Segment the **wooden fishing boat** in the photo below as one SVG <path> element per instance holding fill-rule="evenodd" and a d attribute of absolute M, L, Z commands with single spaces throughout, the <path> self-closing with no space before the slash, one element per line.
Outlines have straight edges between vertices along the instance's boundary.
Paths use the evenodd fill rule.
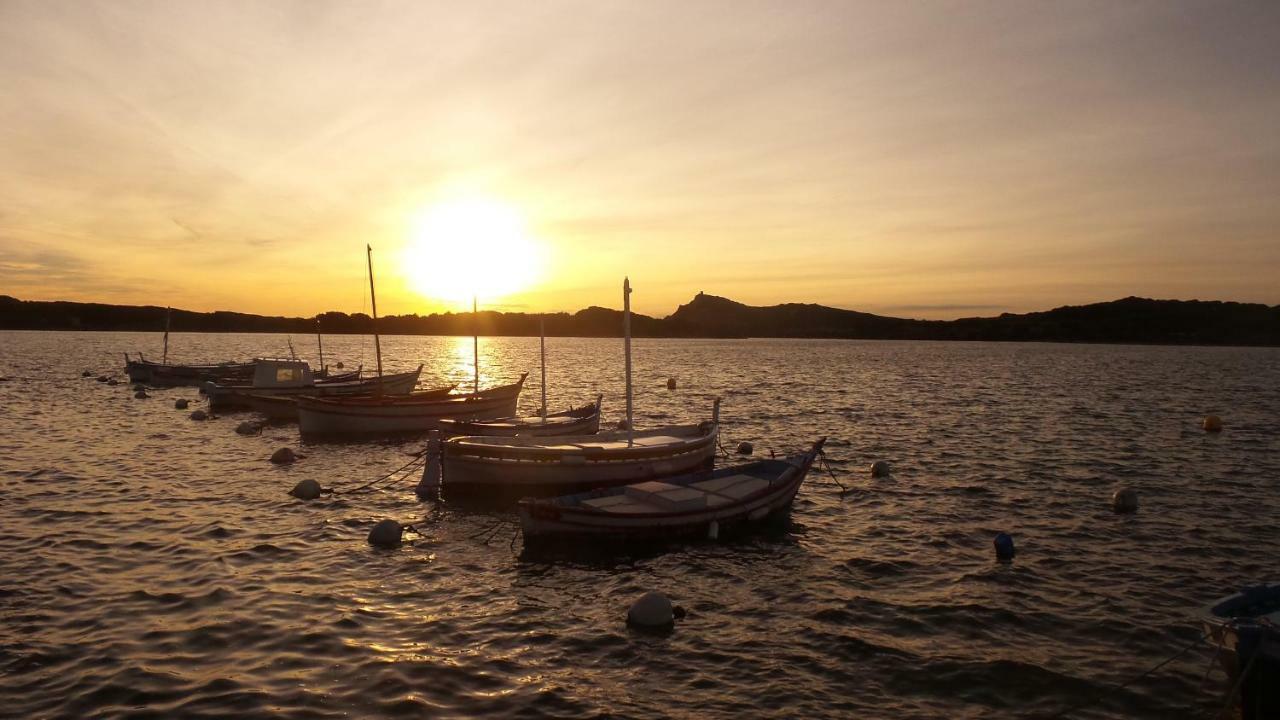
<path fill-rule="evenodd" d="M 268 419 L 274 421 L 296 421 L 298 417 L 296 400 L 300 395 L 246 393 L 246 398 L 249 408 L 263 415 Z M 442 399 L 448 397 L 457 388 L 456 384 L 445 387 L 428 390 L 412 391 L 412 396 L 418 398 L 433 398 Z"/>
<path fill-rule="evenodd" d="M 718 434 L 718 418 L 700 424 L 670 426 L 635 432 L 617 431 L 593 435 L 565 436 L 543 439 L 532 437 L 455 437 L 442 444 L 442 480 L 446 496 L 453 497 L 481 494 L 492 497 L 514 498 L 555 495 L 673 476 L 710 468 L 714 463 Z"/>
<path fill-rule="evenodd" d="M 1217 649 L 1218 659 L 1226 671 L 1231 685 L 1238 691 L 1238 700 L 1229 701 L 1239 705 L 1241 718 L 1274 717 L 1280 712 L 1280 582 L 1246 587 L 1240 592 L 1217 600 L 1205 610 L 1203 622 L 1208 642 Z"/>
<path fill-rule="evenodd" d="M 250 407 L 248 396 L 252 394 L 276 396 L 299 396 L 306 395 L 329 396 L 362 395 L 380 392 L 387 395 L 403 395 L 412 391 L 418 381 L 422 365 L 413 371 L 371 378 L 338 379 L 315 379 L 306 361 L 278 359 L 258 359 L 252 384 L 231 385 L 206 382 L 203 388 L 212 409 L 222 411 L 239 408 L 246 409 Z"/>
<path fill-rule="evenodd" d="M 159 363 L 147 360 L 140 354 L 135 360 L 125 353 L 125 371 L 131 382 L 140 382 L 157 386 L 189 386 L 211 381 L 218 382 L 244 381 L 252 377 L 254 370 L 254 363 L 227 362 L 215 364 L 175 364 Z"/>
<path fill-rule="evenodd" d="M 602 397 L 598 396 L 594 403 L 562 412 L 530 417 L 512 417 L 489 420 L 465 420 L 447 419 L 439 421 L 439 428 L 444 435 L 461 436 L 501 436 L 505 437 L 524 436 L 534 437 L 572 435 L 592 435 L 598 432 Z"/>
<path fill-rule="evenodd" d="M 320 397 L 300 397 L 296 400 L 300 430 L 305 435 L 348 436 L 362 436 L 422 432 L 438 428 L 441 420 L 448 419 L 475 420 L 501 418 L 513 415 L 527 374 L 523 374 L 516 383 L 463 394 L 452 394 L 444 398 L 413 394 L 402 396 Z"/>
<path fill-rule="evenodd" d="M 691 537 L 714 537 L 739 530 L 787 511 L 824 444 L 825 438 L 817 440 L 808 451 L 785 458 L 764 460 L 713 470 L 547 499 L 524 498 L 518 503 L 518 513 L 526 544 L 563 539 L 582 539 L 622 541 L 652 541 Z"/>

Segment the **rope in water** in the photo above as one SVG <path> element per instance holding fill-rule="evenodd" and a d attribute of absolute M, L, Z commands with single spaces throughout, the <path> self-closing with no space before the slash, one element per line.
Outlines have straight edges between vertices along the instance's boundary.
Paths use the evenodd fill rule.
<path fill-rule="evenodd" d="M 825 469 L 837 486 L 841 488 L 842 494 L 846 494 L 850 491 L 837 478 L 827 459 L 824 451 L 819 450 L 819 458 L 821 466 Z"/>
<path fill-rule="evenodd" d="M 404 465 L 381 476 L 370 482 L 347 491 L 345 492 L 358 492 L 369 488 L 395 475 L 425 462 L 423 456 L 416 456 Z M 407 478 L 410 473 L 405 473 L 404 477 L 398 479 L 398 481 Z"/>
<path fill-rule="evenodd" d="M 1173 655 L 1124 683 L 1114 686 L 1114 690 L 1121 691 L 1126 690 L 1131 686 L 1147 677 L 1186 654 L 1190 650 L 1203 643 L 1208 635 L 1200 635 L 1192 642 L 1179 650 Z M 1092 699 L 1086 699 L 1076 702 L 1048 718 L 1053 719 L 1062 718 L 1086 706 Z"/>

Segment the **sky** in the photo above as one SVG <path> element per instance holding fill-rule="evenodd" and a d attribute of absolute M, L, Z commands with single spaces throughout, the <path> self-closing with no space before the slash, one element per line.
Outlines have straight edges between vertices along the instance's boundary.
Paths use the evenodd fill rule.
<path fill-rule="evenodd" d="M 369 2 L 0 0 L 0 293 L 30 300 L 75 300 L 306 316 L 327 310 L 368 311 L 366 243 L 372 246 L 380 315 L 462 309 L 475 294 L 483 307 L 526 312 L 621 306 L 621 278 L 631 276 L 634 310 L 664 317 L 701 290 L 756 305 L 803 301 L 906 317 L 945 318 L 1038 310 L 1130 296 L 1280 303 L 1280 2 L 909 2 L 797 1 Z"/>

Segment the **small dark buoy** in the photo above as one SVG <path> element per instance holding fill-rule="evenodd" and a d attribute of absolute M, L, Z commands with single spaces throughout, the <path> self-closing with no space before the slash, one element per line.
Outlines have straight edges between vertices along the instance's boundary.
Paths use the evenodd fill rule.
<path fill-rule="evenodd" d="M 628 429 L 627 425 L 627 421 L 624 419 L 618 421 L 617 426 L 618 430 L 624 430 Z"/>
<path fill-rule="evenodd" d="M 176 399 L 174 405 L 176 409 L 187 409 L 189 405 L 189 400 L 182 398 Z"/>
<path fill-rule="evenodd" d="M 1223 421 L 1218 415 L 1208 415 L 1203 419 L 1202 424 L 1203 429 L 1207 432 L 1216 433 L 1223 431 Z"/>
<path fill-rule="evenodd" d="M 753 445 L 749 442 L 744 441 L 739 443 L 736 449 L 738 454 L 743 455 L 751 455 L 753 452 Z"/>
<path fill-rule="evenodd" d="M 301 481 L 291 490 L 289 494 L 294 497 L 303 500 L 312 500 L 318 498 L 324 491 L 317 481 L 313 479 L 306 479 Z"/>
<path fill-rule="evenodd" d="M 395 520 L 388 519 L 378 522 L 368 534 L 368 542 L 376 547 L 387 548 L 397 547 L 402 544 L 403 526 Z"/>
<path fill-rule="evenodd" d="M 106 381 L 107 386 L 118 386 L 120 383 L 116 378 L 111 378 Z"/>
<path fill-rule="evenodd" d="M 684 619 L 687 615 L 687 611 L 682 606 L 676 605 L 673 608 L 673 618 L 676 620 L 680 620 Z"/>
<path fill-rule="evenodd" d="M 672 603 L 663 593 L 652 591 L 643 595 L 632 604 L 627 615 L 627 622 L 630 626 L 645 628 L 671 628 L 674 622 L 674 613 Z"/>
<path fill-rule="evenodd" d="M 345 367 L 344 366 L 343 362 L 340 362 L 336 363 L 336 368 L 338 369 L 342 369 Z"/>
<path fill-rule="evenodd" d="M 872 477 L 879 478 L 889 477 L 891 474 L 891 465 L 886 461 L 880 460 L 873 463 L 870 470 Z"/>
<path fill-rule="evenodd" d="M 667 390 L 675 390 L 677 387 L 677 382 L 675 378 L 668 378 L 667 383 Z"/>
<path fill-rule="evenodd" d="M 249 421 L 243 421 L 235 429 L 235 433 L 242 435 L 256 435 L 262 432 L 263 427 L 260 423 Z"/>
<path fill-rule="evenodd" d="M 92 377 L 92 373 L 87 370 L 83 370 L 81 376 L 83 378 L 87 378 Z"/>
<path fill-rule="evenodd" d="M 134 399 L 145 399 L 151 397 L 143 390 L 139 390 L 134 393 Z"/>
<path fill-rule="evenodd" d="M 1002 560 L 1012 560 L 1016 554 L 1013 537 L 1010 535 L 1001 531 L 994 539 L 994 546 L 997 559 Z"/>
<path fill-rule="evenodd" d="M 109 380 L 108 376 L 104 375 L 100 375 L 97 377 L 97 381 L 101 383 L 105 383 Z"/>
<path fill-rule="evenodd" d="M 208 416 L 206 412 L 202 410 L 195 410 L 189 416 L 191 420 L 196 421 L 204 421 L 208 419 Z"/>
<path fill-rule="evenodd" d="M 1114 512 L 1119 513 L 1133 513 L 1137 511 L 1138 507 L 1138 495 L 1132 488 L 1120 488 L 1113 493 L 1112 500 L 1112 507 Z"/>
<path fill-rule="evenodd" d="M 270 462 L 274 464 L 290 464 L 296 461 L 297 456 L 291 448 L 283 447 L 275 451 L 270 458 Z"/>

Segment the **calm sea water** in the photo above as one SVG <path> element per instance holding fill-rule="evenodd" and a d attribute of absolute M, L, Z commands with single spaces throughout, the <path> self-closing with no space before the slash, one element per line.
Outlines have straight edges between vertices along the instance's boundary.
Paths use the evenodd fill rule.
<path fill-rule="evenodd" d="M 723 395 L 724 443 L 752 440 L 759 452 L 793 450 L 822 434 L 847 496 L 815 474 L 797 497 L 790 532 L 632 556 L 524 559 L 504 516 L 418 503 L 411 479 L 362 491 L 355 488 L 405 463 L 421 443 L 300 444 L 294 425 L 243 438 L 232 430 L 246 415 L 193 423 L 172 401 L 199 397 L 194 389 L 155 390 L 150 400 L 79 376 L 83 369 L 120 374 L 123 350 L 160 354 L 157 334 L 0 332 L 0 511 L 0 715 L 15 717 L 436 717 L 441 716 L 860 717 L 1202 717 L 1217 710 L 1225 684 L 1202 646 L 1127 689 L 1117 687 L 1198 638 L 1198 608 L 1245 583 L 1276 578 L 1280 547 L 1280 350 L 887 342 L 638 340 L 635 344 L 638 426 L 702 420 Z M 553 410 L 603 394 L 609 424 L 623 416 L 621 341 L 551 339 L 549 394 Z M 424 385 L 471 378 L 471 339 L 391 337 L 382 345 L 389 370 L 425 365 Z M 174 335 L 172 357 L 188 361 L 288 354 L 285 335 Z M 537 407 L 537 339 L 481 340 L 485 384 L 532 373 L 522 408 Z M 623 625 L 628 602 L 648 588 L 665 591 L 690 614 L 669 637 L 634 634 Z M 395 551 L 373 550 L 364 539 L 373 522 L 390 517 L 415 524 L 423 534 Z M 329 362 L 374 365 L 366 338 L 328 338 Z M 334 496 L 304 504 L 286 494 L 303 477 L 336 489 Z M 1108 497 L 1121 484 L 1140 492 L 1139 514 L 1114 516 Z M 1000 530 L 1014 534 L 1020 553 L 1010 565 L 993 560 L 991 540 Z M 274 467 L 266 458 L 283 445 L 306 455 L 294 466 Z M 1226 432 L 1208 436 L 1198 423 L 1210 411 L 1225 417 Z M 873 481 L 865 469 L 878 458 L 893 463 L 893 478 Z M 295 337 L 300 356 L 314 356 L 311 339 Z"/>

